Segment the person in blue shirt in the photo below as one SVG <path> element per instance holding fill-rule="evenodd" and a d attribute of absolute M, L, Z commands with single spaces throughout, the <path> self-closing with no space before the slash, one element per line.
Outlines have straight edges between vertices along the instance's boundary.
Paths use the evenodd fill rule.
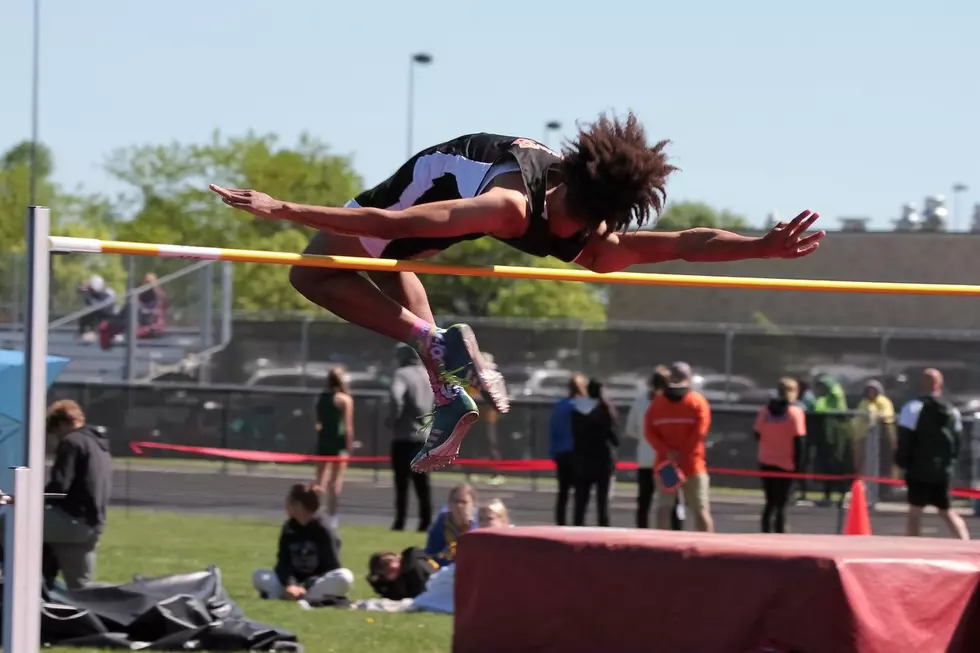
<path fill-rule="evenodd" d="M 571 421 L 575 400 L 586 396 L 586 377 L 581 374 L 575 374 L 569 379 L 568 397 L 558 402 L 554 407 L 549 423 L 549 458 L 555 462 L 557 470 L 558 489 L 555 512 L 556 524 L 560 526 L 567 524 L 567 506 L 569 494 L 575 482 L 573 452 L 574 444 Z"/>
<path fill-rule="evenodd" d="M 476 493 L 474 488 L 468 484 L 460 484 L 451 489 L 449 496 L 448 509 L 440 513 L 429 530 L 425 550 L 425 554 L 442 567 L 453 563 L 455 557 L 456 545 L 460 536 L 476 528 L 477 524 L 475 516 L 476 510 Z"/>

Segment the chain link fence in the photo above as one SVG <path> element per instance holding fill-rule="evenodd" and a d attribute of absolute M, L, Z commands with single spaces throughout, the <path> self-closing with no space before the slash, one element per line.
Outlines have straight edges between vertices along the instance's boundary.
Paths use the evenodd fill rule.
<path fill-rule="evenodd" d="M 114 457 L 132 457 L 130 442 L 148 442 L 195 447 L 215 447 L 279 453 L 314 454 L 314 415 L 315 391 L 299 389 L 264 390 L 225 386 L 92 384 L 57 383 L 50 392 L 50 400 L 69 398 L 80 402 L 92 423 L 107 427 Z M 893 443 L 886 427 L 861 419 L 853 412 L 808 415 L 806 472 L 850 475 L 855 469 L 855 449 L 864 460 L 865 474 L 893 478 Z M 553 406 L 551 401 L 516 399 L 509 412 L 495 421 L 480 420 L 465 440 L 462 458 L 540 459 L 548 457 L 548 426 Z M 757 448 L 752 426 L 760 406 L 712 406 L 712 428 L 707 443 L 707 460 L 709 467 L 745 470 L 757 470 Z M 355 395 L 355 456 L 388 456 L 392 433 L 384 426 L 388 413 L 387 396 L 382 393 L 362 393 Z M 965 417 L 965 433 L 955 486 L 971 486 L 977 478 L 976 464 L 980 456 L 980 433 L 971 414 Z M 758 478 L 718 475 L 711 481 L 716 487 L 759 488 Z M 846 490 L 846 483 L 802 483 L 800 491 L 816 495 Z M 619 460 L 635 461 L 636 441 L 622 437 Z M 202 460 L 193 453 L 154 450 L 151 455 L 179 460 Z M 622 480 L 631 480 L 632 473 L 622 473 Z M 625 418 L 628 405 L 618 405 Z"/>
<path fill-rule="evenodd" d="M 924 367 L 938 367 L 945 375 L 951 399 L 965 413 L 980 409 L 980 332 L 917 332 L 881 329 L 777 329 L 742 325 L 610 323 L 598 328 L 561 321 L 526 321 L 465 318 L 477 331 L 482 348 L 491 354 L 508 379 L 524 381 L 547 370 L 576 370 L 597 377 L 642 385 L 655 365 L 684 359 L 701 378 L 700 390 L 716 404 L 761 403 L 779 378 L 788 375 L 807 381 L 825 373 L 842 385 L 850 407 L 856 407 L 868 379 L 881 380 L 887 396 L 897 403 L 916 395 L 918 375 Z M 215 383 L 319 388 L 328 364 L 343 364 L 365 382 L 361 387 L 369 388 L 372 376 L 380 388 L 394 360 L 391 340 L 348 323 L 297 317 L 266 320 L 237 316 L 234 322 L 234 341 L 212 361 L 211 378 Z M 463 318 L 439 319 L 445 326 Z"/>
<path fill-rule="evenodd" d="M 115 291 L 118 309 L 122 307 L 130 273 L 134 276 L 135 287 L 145 283 L 147 274 L 155 274 L 159 279 L 194 265 L 184 260 L 140 257 L 105 256 L 97 254 L 79 254 L 53 257 L 50 302 L 50 316 L 53 320 L 84 308 L 84 304 L 77 290 L 80 285 L 88 282 L 92 275 L 101 275 L 108 287 Z M 214 285 L 213 275 L 209 277 L 203 272 L 179 277 L 167 283 L 164 289 L 168 305 L 168 323 L 176 327 L 199 327 L 202 321 L 202 303 L 203 285 L 208 279 Z M 25 259 L 23 253 L 7 252 L 0 255 L 0 324 L 22 324 L 26 297 Z"/>

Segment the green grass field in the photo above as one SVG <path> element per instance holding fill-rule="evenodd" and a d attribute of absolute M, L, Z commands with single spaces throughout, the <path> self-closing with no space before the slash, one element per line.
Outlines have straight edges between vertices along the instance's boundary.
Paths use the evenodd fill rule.
<path fill-rule="evenodd" d="M 258 568 L 270 568 L 274 563 L 280 522 L 246 518 L 241 519 L 117 509 L 111 512 L 106 532 L 98 552 L 97 581 L 127 583 L 134 573 L 157 575 L 202 570 L 214 563 L 221 571 L 225 588 L 249 618 L 295 632 L 308 653 L 355 653 L 381 651 L 388 653 L 441 653 L 450 651 L 452 618 L 445 615 L 417 614 L 390 614 L 325 608 L 306 611 L 289 602 L 260 600 L 251 586 L 251 573 Z M 398 550 L 423 543 L 423 535 L 411 532 L 393 533 L 382 527 L 340 525 L 343 564 L 352 569 L 356 578 L 352 598 L 367 598 L 373 595 L 364 578 L 369 555 L 380 550 Z M 45 649 L 53 653 L 95 653 L 96 649 L 62 648 Z"/>

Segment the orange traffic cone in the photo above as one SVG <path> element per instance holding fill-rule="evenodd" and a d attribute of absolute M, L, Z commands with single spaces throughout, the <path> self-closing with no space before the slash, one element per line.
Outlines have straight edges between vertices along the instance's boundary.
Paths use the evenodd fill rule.
<path fill-rule="evenodd" d="M 848 535 L 872 535 L 865 487 L 862 481 L 856 480 L 852 483 L 851 494 L 851 498 L 843 534 Z"/>

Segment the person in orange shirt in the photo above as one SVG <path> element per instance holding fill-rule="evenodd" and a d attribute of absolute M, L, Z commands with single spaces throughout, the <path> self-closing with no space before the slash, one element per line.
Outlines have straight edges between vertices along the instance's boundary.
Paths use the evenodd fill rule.
<path fill-rule="evenodd" d="M 652 400 L 645 416 L 645 437 L 655 451 L 657 465 L 666 460 L 673 462 L 686 477 L 681 489 L 687 512 L 693 516 L 698 531 L 713 532 L 714 528 L 709 502 L 709 480 L 705 460 L 705 442 L 711 423 L 710 407 L 703 395 L 691 389 L 692 370 L 686 362 L 675 362 L 669 367 L 668 388 Z M 674 501 L 663 489 L 659 476 L 656 477 L 660 489 L 655 496 L 657 528 L 669 530 Z"/>
<path fill-rule="evenodd" d="M 760 410 L 755 421 L 754 430 L 758 443 L 758 460 L 761 472 L 795 472 L 803 450 L 803 440 L 806 435 L 806 418 L 803 409 L 796 403 L 799 393 L 798 382 L 791 378 L 782 378 L 779 383 L 777 397 L 770 400 L 767 406 Z M 782 477 L 763 477 L 762 482 L 765 498 L 765 503 L 762 516 L 762 532 L 785 533 L 785 511 L 789 498 L 793 479 Z"/>

